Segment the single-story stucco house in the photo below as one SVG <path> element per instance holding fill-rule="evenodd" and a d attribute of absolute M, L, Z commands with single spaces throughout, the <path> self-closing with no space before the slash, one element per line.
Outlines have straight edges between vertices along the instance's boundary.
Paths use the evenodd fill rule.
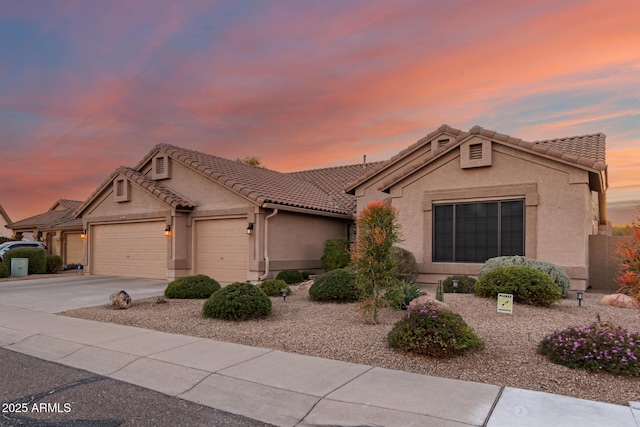
<path fill-rule="evenodd" d="M 356 197 L 358 211 L 372 200 L 389 200 L 397 210 L 404 237 L 403 246 L 415 255 L 421 274 L 420 281 L 429 282 L 455 274 L 477 275 L 485 259 L 497 256 L 520 255 L 557 264 L 570 275 L 572 289 L 587 289 L 589 268 L 589 236 L 611 233 L 606 217 L 607 166 L 605 160 L 605 135 L 599 134 L 530 142 L 475 127 L 466 132 L 443 125 L 347 187 L 346 191 Z"/>
<path fill-rule="evenodd" d="M 319 270 L 325 240 L 337 237 L 346 237 L 353 220 L 356 206 L 354 197 L 345 193 L 344 189 L 348 184 L 376 166 L 376 164 L 346 166 L 289 173 L 283 173 L 162 143 L 153 149 L 134 168 L 120 167 L 76 210 L 76 216 L 82 219 L 87 238 L 85 272 L 92 274 L 171 279 L 194 274 L 205 274 L 222 282 L 259 280 L 285 269 Z"/>
<path fill-rule="evenodd" d="M 64 264 L 82 264 L 84 257 L 84 242 L 82 238 L 82 218 L 75 218 L 74 211 L 82 205 L 82 201 L 59 199 L 46 212 L 12 223 L 7 226 L 13 232 L 12 237 L 17 240 L 23 240 L 23 237 L 43 242 L 47 248 L 48 254 L 61 256 Z"/>

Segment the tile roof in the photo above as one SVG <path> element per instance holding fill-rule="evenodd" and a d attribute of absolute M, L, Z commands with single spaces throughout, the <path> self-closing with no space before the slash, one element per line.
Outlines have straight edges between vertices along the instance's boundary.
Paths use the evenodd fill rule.
<path fill-rule="evenodd" d="M 64 228 L 82 228 L 83 223 L 81 218 L 75 218 L 74 211 L 84 203 L 79 201 L 64 199 L 60 199 L 46 212 L 9 224 L 6 228 L 15 229 L 21 229 L 32 228 L 40 230 L 48 230 Z M 55 209 L 59 205 L 64 209 Z"/>
<path fill-rule="evenodd" d="M 178 209 L 187 209 L 189 210 L 195 208 L 195 204 L 185 198 L 159 182 L 149 178 L 135 170 L 127 167 L 120 167 L 115 171 L 114 176 L 118 174 L 123 174 L 133 182 L 137 184 L 162 201 L 173 208 Z"/>
<path fill-rule="evenodd" d="M 2 206 L 1 204 L 0 206 L 0 217 L 4 218 L 6 222 L 7 223 L 11 223 L 11 219 L 10 218 Z"/>
<path fill-rule="evenodd" d="M 160 144 L 140 163 L 136 169 L 140 168 L 155 152 L 162 151 L 176 160 L 260 205 L 268 203 L 314 210 L 348 216 L 355 212 L 355 204 L 350 195 L 345 197 L 342 189 L 345 183 L 367 170 L 363 165 L 357 165 L 288 173 L 284 173 L 235 161 L 196 151 L 186 149 L 167 144 Z"/>
<path fill-rule="evenodd" d="M 403 169 L 383 183 L 378 189 L 385 192 L 390 186 L 424 166 L 459 144 L 470 136 L 480 135 L 496 142 L 517 147 L 520 149 L 541 155 L 545 155 L 584 168 L 592 169 L 596 171 L 605 171 L 607 167 L 605 153 L 605 135 L 601 133 L 531 142 L 475 126 L 467 132 L 452 128 L 445 124 L 383 163 L 378 167 L 347 186 L 346 191 L 353 194 L 356 187 L 408 156 L 441 134 L 445 133 L 456 137 L 443 147 L 434 147 L 431 152 L 422 159 L 420 163 Z"/>

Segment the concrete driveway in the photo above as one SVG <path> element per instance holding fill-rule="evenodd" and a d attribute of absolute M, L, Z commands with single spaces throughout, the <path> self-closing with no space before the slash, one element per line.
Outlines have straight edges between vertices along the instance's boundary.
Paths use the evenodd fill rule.
<path fill-rule="evenodd" d="M 166 280 L 143 279 L 133 278 L 63 274 L 59 277 L 0 282 L 0 305 L 11 306 L 50 313 L 54 313 L 77 308 L 107 304 L 112 293 L 123 289 L 134 299 L 144 298 L 162 295 L 168 283 Z"/>

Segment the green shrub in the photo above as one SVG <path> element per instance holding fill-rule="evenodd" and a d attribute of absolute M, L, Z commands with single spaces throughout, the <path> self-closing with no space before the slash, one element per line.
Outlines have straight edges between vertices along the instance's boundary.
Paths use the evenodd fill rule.
<path fill-rule="evenodd" d="M 326 270 L 327 272 L 336 269 L 346 267 L 350 262 L 349 241 L 345 238 L 337 238 L 333 239 L 325 240 L 324 253 L 321 259 L 322 268 Z"/>
<path fill-rule="evenodd" d="M 314 301 L 331 302 L 352 302 L 357 301 L 357 293 L 355 285 L 355 275 L 345 269 L 336 269 L 321 275 L 309 289 L 309 293 L 310 299 Z"/>
<path fill-rule="evenodd" d="M 436 310 L 430 304 L 423 307 L 409 307 L 404 318 L 395 325 L 388 335 L 388 342 L 391 347 L 405 351 L 433 357 L 449 357 L 461 354 L 467 350 L 481 348 L 483 344 L 473 329 L 466 324 L 461 316 L 449 310 Z"/>
<path fill-rule="evenodd" d="M 476 279 L 473 278 L 466 275 L 456 275 L 449 277 L 443 281 L 443 291 L 446 293 L 453 293 L 453 280 L 458 280 L 458 287 L 456 291 L 458 293 L 474 293 Z"/>
<path fill-rule="evenodd" d="M 640 377 L 640 334 L 636 331 L 630 332 L 623 328 L 608 322 L 601 322 L 598 317 L 598 321 L 585 328 L 573 327 L 568 327 L 545 337 L 539 344 L 537 349 L 538 353 L 545 356 L 554 363 L 573 368 L 581 368 L 593 372 L 607 371 L 616 374 Z"/>
<path fill-rule="evenodd" d="M 281 296 L 281 289 L 287 289 L 287 295 L 291 295 L 292 291 L 288 285 L 284 280 L 276 279 L 271 279 L 262 282 L 258 287 L 268 296 Z"/>
<path fill-rule="evenodd" d="M 206 275 L 194 275 L 180 278 L 170 282 L 164 292 L 165 297 L 177 299 L 204 299 L 209 298 L 212 294 L 221 289 L 220 283 Z"/>
<path fill-rule="evenodd" d="M 5 278 L 9 277 L 9 269 L 7 268 L 5 263 L 0 262 L 0 278 Z"/>
<path fill-rule="evenodd" d="M 234 282 L 211 295 L 204 303 L 203 308 L 203 314 L 207 316 L 220 319 L 238 321 L 266 317 L 271 313 L 272 305 L 270 298 L 261 290 L 257 287 L 249 283 L 243 282 Z"/>
<path fill-rule="evenodd" d="M 24 247 L 20 248 L 12 249 L 6 252 L 3 257 L 3 261 L 10 273 L 11 265 L 11 258 L 28 258 L 28 274 L 46 274 L 46 250 L 39 248 L 30 248 Z"/>
<path fill-rule="evenodd" d="M 408 282 L 412 282 L 416 280 L 418 276 L 418 269 L 416 259 L 412 252 L 406 249 L 400 247 L 394 246 L 391 251 L 392 258 L 396 266 L 396 276 L 399 280 L 403 280 Z"/>
<path fill-rule="evenodd" d="M 413 282 L 402 281 L 397 287 L 392 288 L 387 291 L 386 296 L 390 306 L 394 308 L 403 309 L 407 307 L 412 300 L 420 296 L 420 287 Z"/>
<path fill-rule="evenodd" d="M 513 266 L 509 267 L 499 267 L 492 270 L 483 276 L 476 282 L 475 289 L 475 294 L 482 297 L 496 297 L 498 293 L 504 293 L 513 294 L 514 301 L 525 304 L 537 306 L 549 307 L 555 302 L 561 299 L 561 290 L 548 275 L 532 267 L 522 266 Z"/>
<path fill-rule="evenodd" d="M 57 273 L 62 268 L 63 262 L 61 257 L 57 255 L 48 255 L 45 257 L 46 265 L 46 272 L 51 274 L 53 273 Z"/>
<path fill-rule="evenodd" d="M 304 281 L 303 275 L 300 271 L 296 270 L 284 270 L 279 272 L 275 279 L 284 280 L 287 284 L 291 284 L 298 283 Z"/>
<path fill-rule="evenodd" d="M 555 283 L 562 289 L 562 298 L 566 298 L 569 296 L 570 284 L 570 279 L 563 269 L 554 264 L 527 258 L 520 256 L 505 256 L 503 257 L 498 257 L 487 260 L 479 273 L 479 279 L 494 268 L 508 266 L 527 266 L 532 267 L 550 276 Z"/>

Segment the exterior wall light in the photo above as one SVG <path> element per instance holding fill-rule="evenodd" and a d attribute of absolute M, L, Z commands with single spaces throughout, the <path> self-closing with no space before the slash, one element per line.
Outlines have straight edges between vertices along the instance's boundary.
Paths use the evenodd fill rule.
<path fill-rule="evenodd" d="M 171 226 L 169 225 L 168 224 L 165 228 L 164 232 L 165 236 L 171 236 Z"/>
<path fill-rule="evenodd" d="M 86 239 L 87 237 L 87 230 L 85 229 L 84 228 L 81 234 L 81 238 L 83 239 Z"/>
<path fill-rule="evenodd" d="M 577 298 L 579 307 L 581 307 L 585 291 L 577 291 Z"/>
<path fill-rule="evenodd" d="M 252 223 L 248 223 L 248 225 L 246 229 L 247 230 L 247 234 L 252 234 L 254 228 L 254 224 Z"/>

